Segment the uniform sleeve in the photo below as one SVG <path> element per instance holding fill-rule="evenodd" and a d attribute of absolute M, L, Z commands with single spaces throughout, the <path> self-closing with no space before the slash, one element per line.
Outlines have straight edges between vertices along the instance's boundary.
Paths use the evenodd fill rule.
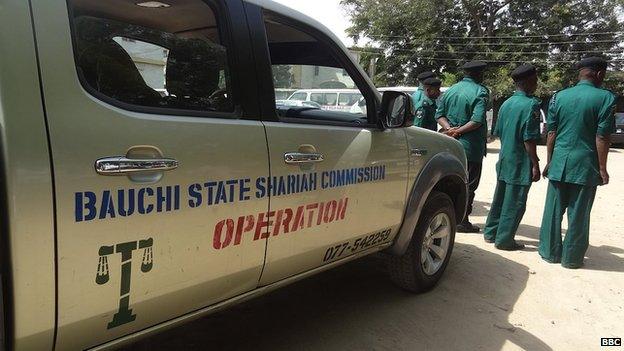
<path fill-rule="evenodd" d="M 420 99 L 421 95 L 419 90 L 416 90 L 411 96 L 412 102 L 415 108 L 417 107 L 420 101 Z"/>
<path fill-rule="evenodd" d="M 436 120 L 442 117 L 447 117 L 446 102 L 446 98 L 447 94 L 443 94 L 442 97 L 438 99 L 437 106 L 435 114 L 435 118 Z"/>
<path fill-rule="evenodd" d="M 608 136 L 615 132 L 615 118 L 616 100 L 614 94 L 610 93 L 600 111 L 598 122 L 597 135 Z"/>
<path fill-rule="evenodd" d="M 499 113 L 496 119 L 493 123 L 494 123 L 494 128 L 493 135 L 496 136 L 500 137 L 500 125 L 502 124 L 500 111 L 499 109 Z"/>
<path fill-rule="evenodd" d="M 557 97 L 555 93 L 551 99 L 549 105 L 547 117 L 547 128 L 548 132 L 552 132 L 557 130 L 558 126 L 557 103 L 556 101 Z"/>
<path fill-rule="evenodd" d="M 534 101 L 530 111 L 530 115 L 525 117 L 525 124 L 523 136 L 524 141 L 538 140 L 541 138 L 540 131 L 540 119 L 541 121 L 540 105 L 539 101 Z"/>
<path fill-rule="evenodd" d="M 487 124 L 486 118 L 486 114 L 489 98 L 488 90 L 482 87 L 480 90 L 478 95 L 473 106 L 473 112 L 471 117 L 471 121 L 476 123 L 483 124 Z"/>

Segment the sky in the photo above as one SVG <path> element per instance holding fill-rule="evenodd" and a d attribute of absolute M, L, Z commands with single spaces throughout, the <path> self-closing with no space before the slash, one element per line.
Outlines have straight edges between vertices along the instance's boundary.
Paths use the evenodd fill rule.
<path fill-rule="evenodd" d="M 311 17 L 324 24 L 342 40 L 345 45 L 351 46 L 354 42 L 346 36 L 345 30 L 350 26 L 350 22 L 344 11 L 339 4 L 340 0 L 273 0 L 299 11 Z"/>

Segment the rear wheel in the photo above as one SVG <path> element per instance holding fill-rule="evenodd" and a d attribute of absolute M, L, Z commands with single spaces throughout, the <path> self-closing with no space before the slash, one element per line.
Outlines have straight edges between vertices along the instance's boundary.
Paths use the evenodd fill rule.
<path fill-rule="evenodd" d="M 401 288 L 414 292 L 424 292 L 433 288 L 441 278 L 448 264 L 453 248 L 456 229 L 456 221 L 454 207 L 452 201 L 448 195 L 444 193 L 433 191 L 425 203 L 417 226 L 407 250 L 403 256 L 393 256 L 388 258 L 388 269 L 391 280 Z"/>

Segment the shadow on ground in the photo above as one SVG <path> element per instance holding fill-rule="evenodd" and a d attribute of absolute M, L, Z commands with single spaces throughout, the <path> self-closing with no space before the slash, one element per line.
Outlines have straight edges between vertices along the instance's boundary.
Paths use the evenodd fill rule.
<path fill-rule="evenodd" d="M 624 254 L 624 250 L 621 248 L 605 245 L 599 246 L 592 246 L 590 245 L 586 253 L 583 269 L 614 272 L 624 272 L 624 258 L 618 256 L 618 254 Z M 539 234 L 540 228 L 538 227 L 520 224 L 516 237 L 518 241 L 527 245 L 527 249 L 535 251 L 539 244 Z M 565 235 L 567 231 L 563 230 L 563 235 Z M 590 234 L 590 242 L 591 240 L 591 232 Z"/>
<path fill-rule="evenodd" d="M 491 204 L 487 202 L 484 202 L 475 200 L 473 203 L 473 210 L 471 216 L 482 216 L 487 217 Z"/>
<path fill-rule="evenodd" d="M 617 254 L 624 254 L 624 250 L 621 248 L 604 245 L 598 247 L 590 245 L 586 254 L 583 269 L 617 272 L 624 272 L 624 259 Z M 521 243 L 526 245 L 525 251 L 531 251 L 536 252 L 539 245 L 539 234 L 540 228 L 538 227 L 521 224 L 517 232 L 516 239 Z M 487 217 L 491 204 L 486 202 L 475 201 L 473 205 L 473 215 Z M 483 230 L 485 223 L 476 223 Z M 561 234 L 565 237 L 566 232 L 564 229 Z"/>
<path fill-rule="evenodd" d="M 428 294 L 414 295 L 396 288 L 387 280 L 382 260 L 378 257 L 365 258 L 294 284 L 265 296 L 129 346 L 127 350 L 344 350 L 500 350 L 505 343 L 512 343 L 526 350 L 550 350 L 549 346 L 517 325 L 510 324 L 508 317 L 527 282 L 529 274 L 527 267 L 471 245 L 457 244 L 450 265 L 440 285 Z M 479 274 L 488 276 L 475 279 Z"/>

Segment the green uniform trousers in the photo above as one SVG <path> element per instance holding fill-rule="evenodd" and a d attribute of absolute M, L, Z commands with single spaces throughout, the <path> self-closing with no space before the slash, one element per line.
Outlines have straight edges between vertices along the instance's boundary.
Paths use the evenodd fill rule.
<path fill-rule="evenodd" d="M 484 231 L 485 240 L 495 240 L 495 246 L 501 248 L 512 248 L 515 243 L 514 237 L 524 214 L 526 209 L 526 204 L 529 191 L 531 185 L 519 185 L 509 184 L 503 181 L 498 180 L 493 200 Z"/>
<path fill-rule="evenodd" d="M 555 263 L 561 262 L 563 266 L 578 267 L 582 265 L 585 253 L 589 245 L 589 237 L 590 215 L 596 192 L 596 186 L 587 186 L 563 182 L 549 181 L 545 207 L 540 233 L 539 253 L 543 259 Z M 561 223 L 566 209 L 568 213 L 568 229 L 562 246 Z"/>

